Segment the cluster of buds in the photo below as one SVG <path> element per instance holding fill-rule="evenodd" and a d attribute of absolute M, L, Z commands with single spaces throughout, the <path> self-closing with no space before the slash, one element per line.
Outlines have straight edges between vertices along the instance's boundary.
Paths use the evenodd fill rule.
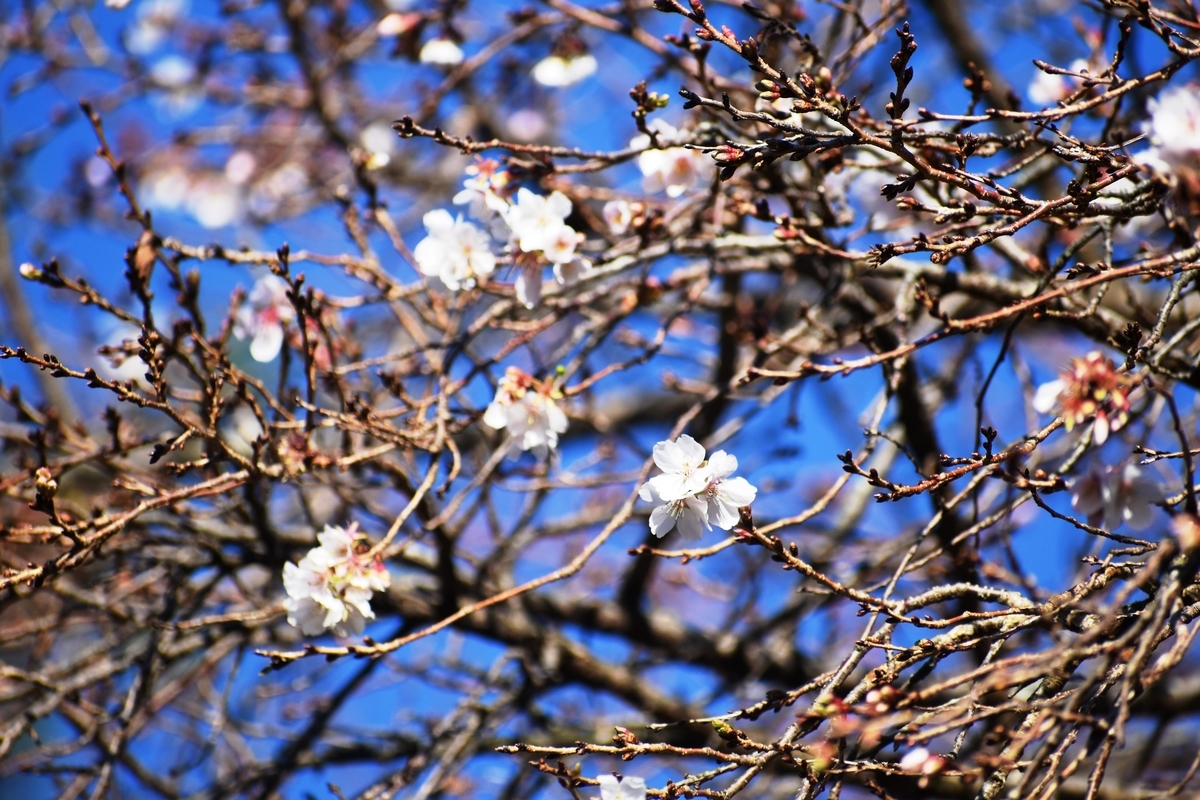
<path fill-rule="evenodd" d="M 558 438 L 568 427 L 567 417 L 556 403 L 563 396 L 556 386 L 555 380 L 539 380 L 516 367 L 509 367 L 499 383 L 495 397 L 483 416 L 484 423 L 497 430 L 507 428 L 512 435 L 512 444 L 522 450 L 531 450 L 542 453 L 557 446 Z"/>
<path fill-rule="evenodd" d="M 1068 431 L 1094 417 L 1093 436 L 1096 444 L 1103 444 L 1111 433 L 1119 430 L 1128 422 L 1131 392 L 1142 382 L 1140 377 L 1118 371 L 1114 362 L 1096 350 L 1081 358 L 1073 359 L 1070 367 L 1064 371 L 1059 379 L 1039 386 L 1033 404 L 1040 413 L 1049 413 L 1058 405 Z"/>
<path fill-rule="evenodd" d="M 283 603 L 288 615 L 288 622 L 309 636 L 319 635 L 329 628 L 342 637 L 362 634 L 367 619 L 376 618 L 369 602 L 374 592 L 386 590 L 390 584 L 390 575 L 379 557 L 369 555 L 370 550 L 354 522 L 344 527 L 326 526 L 324 532 L 318 535 L 319 547 L 313 549 L 297 564 L 289 562 L 284 566 L 283 581 L 288 597 Z"/>

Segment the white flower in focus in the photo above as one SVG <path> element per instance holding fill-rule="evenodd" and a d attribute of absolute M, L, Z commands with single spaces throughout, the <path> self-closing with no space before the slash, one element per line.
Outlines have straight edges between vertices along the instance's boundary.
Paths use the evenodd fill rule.
<path fill-rule="evenodd" d="M 419 52 L 418 58 L 421 63 L 442 66 L 456 66 L 464 60 L 464 54 L 461 48 L 452 40 L 446 37 L 438 37 L 428 41 Z"/>
<path fill-rule="evenodd" d="M 714 163 L 702 153 L 681 147 L 667 147 L 663 149 L 647 150 L 638 156 L 638 165 L 643 175 L 643 189 L 649 193 L 665 192 L 670 198 L 677 198 L 711 177 Z M 647 127 L 656 133 L 660 144 L 666 144 L 679 138 L 679 131 L 659 118 L 649 123 Z M 630 141 L 630 148 L 644 149 L 651 147 L 651 137 L 641 133 Z"/>
<path fill-rule="evenodd" d="M 233 331 L 236 338 L 240 340 L 251 338 L 250 351 L 252 358 L 261 363 L 271 362 L 278 354 L 284 341 L 285 326 L 294 319 L 295 310 L 287 296 L 288 286 L 280 277 L 270 274 L 258 280 L 249 295 L 247 303 L 238 310 Z"/>
<path fill-rule="evenodd" d="M 647 481 L 639 490 L 639 497 L 655 505 L 650 517 L 650 529 L 655 536 L 661 537 L 677 525 L 684 538 L 697 539 L 713 526 L 727 531 L 739 522 L 740 516 L 738 508 L 752 504 L 758 490 L 742 477 L 729 478 L 737 468 L 737 458 L 723 451 L 717 451 L 706 460 L 704 448 L 690 436 L 683 435 L 675 442 L 665 441 L 657 443 L 653 452 L 655 463 L 664 473 Z"/>
<path fill-rule="evenodd" d="M 701 538 L 704 532 L 712 527 L 706 502 L 695 494 L 689 494 L 679 498 L 668 499 L 663 496 L 659 487 L 649 481 L 638 490 L 640 498 L 656 506 L 651 513 L 649 521 L 650 529 L 654 536 L 661 538 L 677 526 L 683 538 L 694 541 Z"/>
<path fill-rule="evenodd" d="M 589 52 L 575 57 L 566 58 L 556 55 L 552 55 L 538 62 L 534 67 L 531 73 L 535 81 L 544 86 L 561 88 L 570 86 L 583 80 L 595 73 L 598 65 L 595 58 Z"/>
<path fill-rule="evenodd" d="M 437 277 L 452 291 L 473 287 L 478 278 L 488 275 L 494 270 L 496 261 L 487 234 L 472 224 L 463 220 L 460 215 L 456 220 L 448 211 L 438 209 L 425 214 L 423 221 L 429 235 L 418 243 L 414 252 L 420 270 L 424 275 Z"/>
<path fill-rule="evenodd" d="M 566 225 L 564 220 L 571 213 L 572 207 L 571 201 L 560 192 L 555 191 L 549 196 L 538 195 L 522 187 L 517 194 L 517 202 L 507 209 L 506 221 L 515 238 L 520 249 L 527 252 L 532 252 L 550 247 L 559 236 Z"/>
<path fill-rule="evenodd" d="M 1142 130 L 1149 135 L 1151 145 L 1150 149 L 1134 157 L 1137 162 L 1169 176 L 1176 167 L 1194 165 L 1200 152 L 1200 87 L 1190 84 L 1185 86 L 1169 87 L 1160 96 L 1149 100 L 1148 105 L 1150 120 L 1142 125 Z"/>
<path fill-rule="evenodd" d="M 646 800 L 646 787 L 644 779 L 638 777 L 626 776 L 619 780 L 613 775 L 602 775 L 597 778 L 601 792 L 601 800 Z"/>
<path fill-rule="evenodd" d="M 657 443 L 653 449 L 653 458 L 656 465 L 664 473 L 648 481 L 663 499 L 668 501 L 680 499 L 703 491 L 707 485 L 709 476 L 707 470 L 708 463 L 705 459 L 705 448 L 689 435 L 683 434 L 675 442 L 665 441 Z"/>
<path fill-rule="evenodd" d="M 499 383 L 495 397 L 483 416 L 484 423 L 497 430 L 508 428 L 513 444 L 522 450 L 533 450 L 542 453 L 557 446 L 559 435 L 567 430 L 568 422 L 566 415 L 555 403 L 562 395 L 553 387 L 553 380 L 541 381 L 515 367 L 509 367 Z"/>
<path fill-rule="evenodd" d="M 616 236 L 624 235 L 632 225 L 635 214 L 632 204 L 624 200 L 614 200 L 606 203 L 603 208 L 602 215 L 610 230 Z"/>
<path fill-rule="evenodd" d="M 288 596 L 284 601 L 289 623 L 299 628 L 306 636 L 318 635 L 331 628 L 339 636 L 359 635 L 367 620 L 375 617 L 369 603 L 373 592 L 386 590 L 390 583 L 390 575 L 380 559 L 366 559 L 367 548 L 353 523 L 345 527 L 329 526 L 318 536 L 320 546 L 311 550 L 298 564 L 286 563 L 283 574 L 284 586 Z"/>
<path fill-rule="evenodd" d="M 1153 478 L 1144 474 L 1138 466 L 1131 462 L 1119 467 L 1106 467 L 1100 472 L 1090 471 L 1086 474 L 1068 482 L 1073 507 L 1082 514 L 1087 515 L 1090 524 L 1114 530 L 1124 523 L 1134 530 L 1144 530 L 1153 520 L 1154 505 L 1165 500 L 1165 492 L 1161 484 Z"/>
<path fill-rule="evenodd" d="M 757 489 L 742 477 L 728 478 L 737 468 L 737 458 L 722 451 L 716 451 L 708 460 L 708 482 L 702 495 L 706 502 L 708 521 L 714 526 L 726 531 L 738 523 L 740 517 L 738 509 L 751 504 L 756 497 Z"/>

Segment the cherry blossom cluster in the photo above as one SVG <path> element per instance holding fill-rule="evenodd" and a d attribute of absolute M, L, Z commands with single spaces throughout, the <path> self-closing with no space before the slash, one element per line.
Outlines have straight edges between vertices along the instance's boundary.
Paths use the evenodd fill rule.
<path fill-rule="evenodd" d="M 484 160 L 470 168 L 462 190 L 453 198 L 456 205 L 467 205 L 470 215 L 484 225 L 486 230 L 443 209 L 431 211 L 423 218 L 428 235 L 415 247 L 414 254 L 420 271 L 427 276 L 437 277 L 452 291 L 471 287 L 494 271 L 497 259 L 491 248 L 491 237 L 504 239 L 512 262 L 519 270 L 515 283 L 516 296 L 527 308 L 533 308 L 541 298 L 544 268 L 551 267 L 559 284 L 573 283 L 593 268 L 591 262 L 576 252 L 585 237 L 565 222 L 572 210 L 571 200 L 557 190 L 546 197 L 522 187 L 513 194 L 507 175 L 495 162 Z"/>
<path fill-rule="evenodd" d="M 319 546 L 310 550 L 298 564 L 289 562 L 284 566 L 283 581 L 288 596 L 284 603 L 290 624 L 298 628 L 307 636 L 319 635 L 329 628 L 339 636 L 361 635 L 367 620 L 376 618 L 369 602 L 373 593 L 386 590 L 390 584 L 390 575 L 379 557 L 368 557 L 369 549 L 355 522 L 343 527 L 328 526 L 318 536 Z"/>
<path fill-rule="evenodd" d="M 495 397 L 484 414 L 483 422 L 496 430 L 507 429 L 511 435 L 511 445 L 525 451 L 532 450 L 540 454 L 556 447 L 559 435 L 567 430 L 569 420 L 555 402 L 563 397 L 552 380 L 539 380 L 516 367 L 509 367 L 499 383 Z"/>
<path fill-rule="evenodd" d="M 704 447 L 685 433 L 674 442 L 664 440 L 654 446 L 653 455 L 655 463 L 664 473 L 648 480 L 639 490 L 639 497 L 656 505 L 650 516 L 649 525 L 654 536 L 663 537 L 676 526 L 685 539 L 696 540 L 713 527 L 729 531 L 739 520 L 739 508 L 749 506 L 756 497 L 757 489 L 742 477 L 730 477 L 738 465 L 737 458 L 720 449 L 706 459 Z"/>
<path fill-rule="evenodd" d="M 1039 386 L 1034 399 L 1034 407 L 1039 413 L 1048 414 L 1057 406 L 1061 411 L 1068 431 L 1094 417 L 1092 431 L 1096 444 L 1104 444 L 1110 433 L 1120 430 L 1127 422 L 1131 404 L 1130 393 L 1142 382 L 1140 377 L 1118 371 L 1114 362 L 1096 350 L 1083 357 L 1073 359 L 1070 367 L 1063 372 L 1060 378 Z"/>

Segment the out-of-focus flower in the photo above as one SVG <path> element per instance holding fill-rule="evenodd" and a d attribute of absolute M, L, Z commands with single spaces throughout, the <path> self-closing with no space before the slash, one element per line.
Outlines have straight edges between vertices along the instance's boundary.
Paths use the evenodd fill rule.
<path fill-rule="evenodd" d="M 945 767 L 946 761 L 944 757 L 930 753 L 926 748 L 918 747 L 905 754 L 899 762 L 898 766 L 902 771 L 916 774 L 921 776 L 919 784 L 922 788 L 928 785 L 930 777 L 937 774 Z"/>
<path fill-rule="evenodd" d="M 560 88 L 570 86 L 583 80 L 595 73 L 598 65 L 595 57 L 588 52 L 572 57 L 552 55 L 539 61 L 532 70 L 532 77 L 541 85 Z"/>
<path fill-rule="evenodd" d="M 366 165 L 368 169 L 379 169 L 389 164 L 395 150 L 397 137 L 389 122 L 379 121 L 365 127 L 360 135 L 360 142 L 369 155 Z"/>
<path fill-rule="evenodd" d="M 596 779 L 600 787 L 601 793 L 601 800 L 645 800 L 647 795 L 645 780 L 639 777 L 625 776 L 619 780 L 614 775 L 601 775 Z"/>
<path fill-rule="evenodd" d="M 390 583 L 390 575 L 380 558 L 366 559 L 368 549 L 354 522 L 345 527 L 328 526 L 318 535 L 319 547 L 313 549 L 297 564 L 289 562 L 284 566 L 283 581 L 288 596 L 284 603 L 290 624 L 299 628 L 307 636 L 319 635 L 329 628 L 340 636 L 360 635 L 367 620 L 375 617 L 369 603 L 373 592 L 386 590 Z"/>
<path fill-rule="evenodd" d="M 467 177 L 463 183 L 464 188 L 454 196 L 452 202 L 456 205 L 467 205 L 469 214 L 475 219 L 485 222 L 490 222 L 502 216 L 508 211 L 509 205 L 507 197 L 510 192 L 508 172 L 495 160 L 479 158 L 465 169 Z"/>
<path fill-rule="evenodd" d="M 572 208 L 571 200 L 560 192 L 555 191 L 549 196 L 538 195 L 522 187 L 517 194 L 517 202 L 507 209 L 506 221 L 514 236 L 520 249 L 529 252 L 545 249 L 550 246 L 566 226 L 565 219 L 571 212 Z"/>
<path fill-rule="evenodd" d="M 1105 467 L 1100 471 L 1092 471 L 1069 482 L 1072 506 L 1081 513 L 1087 515 L 1089 524 L 1114 530 L 1124 522 L 1135 530 L 1142 530 L 1149 526 L 1153 518 L 1154 505 L 1165 500 L 1165 488 L 1152 477 L 1143 473 L 1137 465 L 1131 462 L 1117 467 Z"/>
<path fill-rule="evenodd" d="M 1082 86 L 1082 81 L 1078 77 L 1059 74 L 1052 74 L 1038 69 L 1027 89 L 1027 95 L 1034 104 L 1044 107 L 1052 106 L 1077 91 Z M 1068 69 L 1074 73 L 1087 73 L 1090 69 L 1087 61 L 1083 59 L 1077 59 L 1069 65 Z"/>
<path fill-rule="evenodd" d="M 221 174 L 210 174 L 200 178 L 190 186 L 187 202 L 188 209 L 202 226 L 209 229 L 221 228 L 239 221 L 243 215 L 244 207 L 242 193 Z"/>
<path fill-rule="evenodd" d="M 1064 371 L 1059 379 L 1039 386 L 1034 398 L 1034 407 L 1039 413 L 1050 414 L 1058 405 L 1068 430 L 1094 416 L 1093 436 L 1097 444 L 1103 444 L 1111 432 L 1119 431 L 1127 421 L 1130 408 L 1130 393 L 1142 382 L 1140 377 L 1117 371 L 1116 365 L 1098 351 L 1093 351 L 1083 358 L 1072 359 L 1071 367 Z"/>
<path fill-rule="evenodd" d="M 129 4 L 130 0 L 105 0 L 105 6 L 115 10 L 120 10 L 126 8 Z"/>
<path fill-rule="evenodd" d="M 245 150 L 238 150 L 232 154 L 226 162 L 224 169 L 225 177 L 231 184 L 242 185 L 248 182 L 253 176 L 257 165 L 257 161 L 252 153 Z"/>
<path fill-rule="evenodd" d="M 461 48 L 452 40 L 446 37 L 437 37 L 426 42 L 419 52 L 418 58 L 421 63 L 442 66 L 454 66 L 462 62 L 464 58 L 464 54 Z"/>
<path fill-rule="evenodd" d="M 188 0 L 144 0 L 138 5 L 135 24 L 126 32 L 125 45 L 131 52 L 142 55 L 148 54 L 161 47 L 178 21 L 186 16 L 189 6 Z"/>
<path fill-rule="evenodd" d="M 1152 147 L 1135 157 L 1136 161 L 1168 177 L 1179 167 L 1196 167 L 1200 153 L 1200 87 L 1189 85 L 1166 88 L 1158 97 L 1152 98 L 1148 101 L 1149 120 L 1143 124 L 1142 129 L 1149 137 Z"/>
<path fill-rule="evenodd" d="M 287 296 L 288 284 L 276 275 L 269 274 L 258 280 L 249 295 L 247 302 L 238 310 L 233 332 L 240 341 L 251 337 L 250 352 L 253 359 L 262 363 L 271 362 L 279 353 L 284 340 L 285 326 L 294 319 L 295 310 Z"/>
<path fill-rule="evenodd" d="M 461 217 L 455 218 L 447 211 L 439 209 L 428 213 L 422 218 L 429 235 L 416 245 L 414 252 L 421 273 L 437 277 L 452 291 L 473 287 L 477 279 L 489 274 L 494 270 L 496 261 L 487 234 Z"/>
<path fill-rule="evenodd" d="M 515 367 L 509 367 L 500 382 L 495 397 L 483 416 L 484 423 L 497 430 L 509 429 L 513 444 L 521 450 L 533 450 L 542 453 L 557 446 L 558 436 L 567 430 L 569 420 L 556 403 L 562 396 L 555 387 L 553 379 L 541 381 Z"/>
<path fill-rule="evenodd" d="M 716 451 L 706 460 L 704 447 L 690 436 L 683 435 L 675 442 L 665 441 L 657 443 L 653 452 L 655 464 L 664 472 L 645 483 L 639 490 L 640 497 L 656 506 L 650 516 L 650 529 L 655 536 L 661 537 L 677 525 L 684 538 L 697 539 L 714 526 L 724 530 L 732 528 L 739 520 L 738 509 L 753 502 L 758 490 L 742 477 L 729 478 L 737 468 L 737 458 L 723 451 Z"/>
<path fill-rule="evenodd" d="M 41 268 L 30 262 L 22 262 L 19 267 L 19 274 L 24 278 L 28 280 L 39 280 L 45 275 Z"/>
<path fill-rule="evenodd" d="M 423 19 L 423 15 L 419 13 L 405 13 L 393 12 L 380 19 L 376 27 L 377 34 L 382 37 L 398 36 L 408 32 Z"/>
<path fill-rule="evenodd" d="M 713 168 L 713 162 L 702 153 L 681 147 L 666 146 L 662 149 L 646 150 L 638 156 L 638 165 L 643 175 L 643 189 L 650 193 L 665 192 L 669 197 L 676 198 L 710 178 Z M 655 119 L 646 126 L 657 134 L 660 146 L 680 139 L 678 130 L 660 119 Z M 651 146 L 651 137 L 641 133 L 629 142 L 632 149 L 644 149 Z"/>
<path fill-rule="evenodd" d="M 507 117 L 506 124 L 509 134 L 513 139 L 524 142 L 530 142 L 540 139 L 546 132 L 549 126 L 546 116 L 540 111 L 530 108 L 523 108 L 515 111 Z"/>
<path fill-rule="evenodd" d="M 623 236 L 630 228 L 636 215 L 634 205 L 625 200 L 613 200 L 606 203 L 602 211 L 602 215 L 610 230 L 615 236 Z"/>

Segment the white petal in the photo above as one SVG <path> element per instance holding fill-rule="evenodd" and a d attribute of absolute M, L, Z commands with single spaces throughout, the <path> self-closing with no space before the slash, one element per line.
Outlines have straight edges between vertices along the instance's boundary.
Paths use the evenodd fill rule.
<path fill-rule="evenodd" d="M 680 532 L 686 540 L 697 540 L 702 538 L 704 531 L 712 528 L 707 519 L 707 507 L 701 502 L 692 496 L 681 501 L 682 507 L 677 523 Z"/>
<path fill-rule="evenodd" d="M 509 407 L 497 401 L 489 405 L 483 417 L 483 422 L 493 428 L 498 430 L 507 427 L 509 420 Z"/>
<path fill-rule="evenodd" d="M 621 800 L 645 800 L 647 794 L 645 780 L 639 777 L 625 776 L 620 783 L 620 794 Z"/>
<path fill-rule="evenodd" d="M 539 265 L 523 268 L 515 281 L 515 289 L 517 298 L 527 308 L 533 309 L 540 300 L 542 291 L 542 269 Z"/>
<path fill-rule="evenodd" d="M 654 509 L 651 514 L 649 521 L 650 528 L 653 535 L 660 538 L 666 535 L 671 529 L 675 527 L 676 521 L 675 517 L 670 514 L 670 505 L 665 505 Z"/>
<path fill-rule="evenodd" d="M 725 478 L 737 470 L 738 462 L 736 457 L 729 454 L 722 450 L 714 452 L 708 459 L 710 479 L 718 479 Z"/>
<path fill-rule="evenodd" d="M 722 482 L 720 486 L 720 496 L 737 507 L 747 506 L 753 503 L 758 490 L 744 478 L 737 477 Z"/>
<path fill-rule="evenodd" d="M 280 352 L 284 338 L 284 331 L 281 325 L 277 323 L 267 323 L 259 327 L 250 345 L 250 353 L 253 359 L 261 363 L 271 362 Z"/>
<path fill-rule="evenodd" d="M 1048 414 L 1052 413 L 1058 401 L 1059 396 L 1065 387 L 1063 381 L 1059 380 L 1054 380 L 1039 386 L 1035 394 L 1033 402 L 1033 406 L 1036 411 L 1041 414 Z"/>
<path fill-rule="evenodd" d="M 711 525 L 724 530 L 728 530 L 738 523 L 740 516 L 737 510 L 737 506 L 727 502 L 720 498 L 713 498 L 707 504 L 707 519 Z"/>
<path fill-rule="evenodd" d="M 597 778 L 600 787 L 602 800 L 618 800 L 620 792 L 618 779 L 612 775 L 602 775 Z"/>

